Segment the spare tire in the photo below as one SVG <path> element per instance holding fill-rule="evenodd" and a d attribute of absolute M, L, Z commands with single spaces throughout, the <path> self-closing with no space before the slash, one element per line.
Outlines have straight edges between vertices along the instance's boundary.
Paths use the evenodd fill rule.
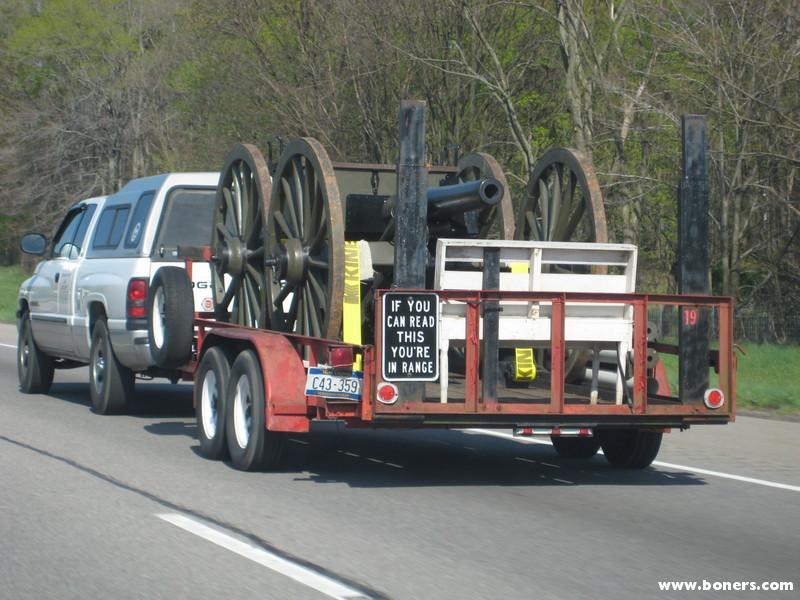
<path fill-rule="evenodd" d="M 148 326 L 149 342 L 152 358 L 156 365 L 163 368 L 175 368 L 185 364 L 192 358 L 194 301 L 191 281 L 183 267 L 164 266 L 158 270 L 153 279 L 148 300 Z"/>

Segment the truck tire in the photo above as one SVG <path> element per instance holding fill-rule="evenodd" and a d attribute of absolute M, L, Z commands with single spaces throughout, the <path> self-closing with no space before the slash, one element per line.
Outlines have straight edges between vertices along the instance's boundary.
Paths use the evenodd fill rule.
<path fill-rule="evenodd" d="M 47 393 L 52 385 L 54 373 L 54 364 L 52 358 L 41 351 L 36 344 L 33 338 L 30 317 L 27 312 L 22 315 L 18 333 L 17 356 L 18 378 L 22 393 Z"/>
<path fill-rule="evenodd" d="M 663 434 L 657 431 L 630 429 L 619 429 L 615 430 L 599 430 L 599 435 L 602 449 L 607 460 L 612 466 L 629 469 L 642 469 L 648 467 L 655 459 L 660 448 Z"/>
<path fill-rule="evenodd" d="M 190 360 L 192 351 L 194 302 L 191 282 L 184 268 L 168 266 L 159 269 L 154 276 L 148 300 L 148 331 L 151 354 L 155 364 L 163 368 L 173 369 L 185 364 Z"/>
<path fill-rule="evenodd" d="M 594 456 L 600 448 L 600 442 L 597 437 L 573 437 L 551 436 L 552 443 L 555 450 L 560 457 L 568 459 L 588 459 Z"/>
<path fill-rule="evenodd" d="M 230 456 L 234 467 L 240 470 L 249 471 L 272 469 L 279 467 L 283 447 L 284 437 L 283 433 L 267 431 L 263 376 L 257 356 L 252 350 L 244 350 L 238 356 L 232 365 L 227 392 L 226 438 Z"/>
<path fill-rule="evenodd" d="M 119 362 L 113 350 L 106 320 L 102 318 L 95 323 L 92 331 L 89 372 L 90 370 L 90 394 L 93 412 L 103 415 L 123 413 L 127 408 L 129 401 L 132 397 L 134 389 L 134 373 Z"/>
<path fill-rule="evenodd" d="M 228 451 L 225 428 L 227 408 L 225 403 L 231 368 L 230 353 L 218 346 L 209 349 L 204 355 L 200 363 L 195 377 L 194 394 L 196 417 L 197 435 L 200 446 L 199 452 L 204 457 L 213 460 L 220 460 L 228 457 Z"/>

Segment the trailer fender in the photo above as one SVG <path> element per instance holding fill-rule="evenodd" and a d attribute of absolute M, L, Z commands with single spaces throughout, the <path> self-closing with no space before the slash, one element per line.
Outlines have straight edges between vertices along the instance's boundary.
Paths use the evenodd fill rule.
<path fill-rule="evenodd" d="M 204 339 L 201 355 L 210 347 L 218 345 L 232 345 L 238 353 L 245 348 L 252 348 L 258 356 L 263 378 L 265 395 L 266 426 L 269 431 L 300 432 L 309 432 L 308 410 L 305 394 L 305 386 L 306 374 L 302 359 L 294 347 L 285 336 L 274 332 L 233 327 L 225 327 L 210 330 Z"/>

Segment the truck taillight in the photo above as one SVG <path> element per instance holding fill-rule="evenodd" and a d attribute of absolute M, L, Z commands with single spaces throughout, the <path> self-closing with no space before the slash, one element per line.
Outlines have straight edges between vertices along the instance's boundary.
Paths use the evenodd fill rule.
<path fill-rule="evenodd" d="M 146 278 L 132 278 L 129 282 L 127 290 L 126 301 L 126 314 L 128 318 L 146 318 L 146 307 L 148 292 L 149 280 Z"/>
<path fill-rule="evenodd" d="M 724 403 L 725 399 L 724 394 L 720 389 L 716 388 L 710 388 L 705 391 L 704 396 L 704 404 L 710 409 L 719 409 Z"/>

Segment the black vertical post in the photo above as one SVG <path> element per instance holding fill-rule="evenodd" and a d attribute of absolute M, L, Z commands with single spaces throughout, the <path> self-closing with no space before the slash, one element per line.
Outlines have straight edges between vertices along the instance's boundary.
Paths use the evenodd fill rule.
<path fill-rule="evenodd" d="M 707 151 L 707 130 L 705 117 L 700 115 L 682 115 L 682 178 L 679 191 L 678 214 L 678 285 L 680 294 L 708 294 L 709 244 Z M 680 315 L 679 387 L 681 400 L 685 402 L 700 402 L 709 384 L 708 363 L 709 337 L 709 317 L 707 309 L 701 309 L 695 306 L 681 306 Z"/>
<path fill-rule="evenodd" d="M 400 105 L 399 122 L 400 155 L 397 171 L 397 198 L 395 206 L 395 224 L 394 275 L 393 288 L 424 288 L 428 253 L 427 200 L 427 190 L 428 170 L 426 164 L 425 125 L 425 101 L 403 100 Z M 397 384 L 400 401 L 419 402 L 424 400 L 425 383 L 420 382 L 403 382 Z"/>
<path fill-rule="evenodd" d="M 484 301 L 482 305 L 483 309 L 483 344 L 482 367 L 483 401 L 497 401 L 498 363 L 499 314 L 500 308 L 497 301 Z M 487 290 L 499 290 L 500 266 L 500 248 L 492 247 L 485 247 L 483 253 L 483 266 L 482 289 Z"/>
<path fill-rule="evenodd" d="M 398 166 L 397 189 L 397 199 L 395 209 L 395 236 L 394 281 L 392 287 L 399 288 L 425 288 L 425 274 L 428 250 L 427 205 L 427 188 L 428 172 L 426 164 L 425 129 L 425 101 L 401 101 L 399 119 L 400 123 L 400 157 Z"/>

